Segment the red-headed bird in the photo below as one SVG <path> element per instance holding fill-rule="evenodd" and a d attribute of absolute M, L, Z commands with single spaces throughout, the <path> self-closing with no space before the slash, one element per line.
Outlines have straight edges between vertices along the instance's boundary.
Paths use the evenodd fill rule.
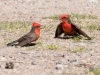
<path fill-rule="evenodd" d="M 7 44 L 7 46 L 20 46 L 21 47 L 31 43 L 32 42 L 38 40 L 38 39 L 40 36 L 40 27 L 41 25 L 39 23 L 35 22 L 32 24 L 32 27 L 29 33 L 28 33 L 20 38 L 19 39 Z"/>
<path fill-rule="evenodd" d="M 69 36 L 73 36 L 82 35 L 88 38 L 88 40 L 91 40 L 91 38 L 83 31 L 77 26 L 73 23 L 71 21 L 69 15 L 65 14 L 61 15 L 60 17 L 62 21 L 57 27 L 55 34 L 55 38 L 58 38 L 63 32 L 64 34 L 64 38 L 67 38 Z"/>

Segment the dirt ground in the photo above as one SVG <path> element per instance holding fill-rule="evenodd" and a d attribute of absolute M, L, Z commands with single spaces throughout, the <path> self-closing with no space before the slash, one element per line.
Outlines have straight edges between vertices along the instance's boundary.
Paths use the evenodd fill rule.
<path fill-rule="evenodd" d="M 30 28 L 22 29 L 21 27 L 12 32 L 2 28 L 0 28 L 0 75 L 96 75 L 92 72 L 90 72 L 91 69 L 96 68 L 100 68 L 100 45 L 100 37 L 99 39 L 100 34 L 100 30 L 89 31 L 88 29 L 83 28 L 83 30 L 86 30 L 87 34 L 92 37 L 92 40 L 85 40 L 84 38 L 78 42 L 72 39 L 65 39 L 67 40 L 61 39 L 56 39 L 54 38 L 55 30 L 56 26 L 61 22 L 59 20 L 55 20 L 47 18 L 44 17 L 46 17 L 63 14 L 63 13 L 72 14 L 77 14 L 94 15 L 98 17 L 95 19 L 90 19 L 88 18 L 79 20 L 74 18 L 73 21 L 74 22 L 84 27 L 85 26 L 95 24 L 99 26 L 100 22 L 100 1 L 98 0 L 52 0 L 54 1 L 48 0 L 4 0 L 0 0 L 0 21 L 3 22 L 7 22 L 24 21 L 32 23 L 32 22 L 36 21 L 44 25 L 44 27 L 41 31 L 41 35 L 40 39 L 36 42 L 36 46 L 17 48 L 13 47 L 8 47 L 5 45 L 9 42 L 14 40 L 28 32 Z M 14 66 L 13 69 L 6 69 L 6 63 L 10 63 L 8 62 L 13 62 Z"/>

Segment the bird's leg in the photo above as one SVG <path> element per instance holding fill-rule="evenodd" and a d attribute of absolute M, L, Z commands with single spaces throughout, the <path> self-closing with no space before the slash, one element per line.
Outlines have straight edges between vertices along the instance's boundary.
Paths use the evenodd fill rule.
<path fill-rule="evenodd" d="M 74 36 L 73 37 L 81 36 L 80 35 L 76 33 L 72 35 Z"/>

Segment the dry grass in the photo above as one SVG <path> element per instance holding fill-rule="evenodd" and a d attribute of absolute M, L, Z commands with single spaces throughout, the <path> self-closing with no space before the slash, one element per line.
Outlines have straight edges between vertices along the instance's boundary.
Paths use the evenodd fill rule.
<path fill-rule="evenodd" d="M 90 53 L 91 49 L 96 49 L 94 48 L 98 46 L 95 44 L 98 44 L 98 40 L 100 40 L 99 36 L 100 30 L 99 22 L 100 24 L 100 22 L 98 18 L 93 15 L 76 14 L 70 14 L 71 16 L 72 23 L 73 22 L 83 30 L 89 35 L 94 38 L 91 40 L 85 40 L 85 37 L 81 36 L 75 37 L 72 39 L 65 39 L 67 40 L 61 39 L 55 39 L 54 36 L 57 25 L 60 23 L 59 16 L 60 15 L 57 15 L 51 16 L 45 19 L 44 20 L 48 23 L 43 24 L 42 23 L 43 27 L 41 30 L 41 35 L 38 41 L 37 41 L 35 46 L 30 46 L 22 48 L 13 48 L 17 51 L 18 50 L 22 50 L 22 52 L 26 52 L 27 55 L 28 56 L 27 52 L 29 52 L 31 53 L 29 54 L 33 54 L 31 52 L 32 52 L 36 51 L 37 52 L 33 55 L 37 54 L 39 57 L 38 52 L 42 56 L 44 56 L 44 54 L 46 54 L 46 51 L 52 51 L 51 54 L 50 52 L 48 57 L 48 52 L 46 57 L 52 58 L 51 57 L 55 58 L 53 56 L 49 56 L 54 53 L 56 53 L 53 55 L 57 55 L 56 54 L 57 51 L 59 56 L 57 58 L 61 55 L 61 53 L 65 54 L 66 58 L 65 60 L 64 58 L 65 62 L 68 56 L 68 59 L 72 60 L 72 57 L 74 61 L 74 55 L 77 58 L 77 53 L 81 55 L 83 52 L 83 54 L 88 53 L 86 54 Z M 4 39 L 2 40 L 0 40 L 0 42 L 2 42 L 0 46 L 0 48 L 4 47 L 6 44 L 17 39 L 23 35 L 30 31 L 32 23 L 30 22 L 24 22 L 19 21 L 15 22 L 0 22 L 0 32 L 1 30 L 0 35 L 1 35 L 0 38 Z M 93 70 L 92 74 L 93 73 L 95 73 L 94 75 L 100 72 L 96 71 L 98 70 Z M 79 58 L 85 59 L 85 57 L 78 57 Z M 77 59 L 76 60 L 80 61 L 82 60 Z M 67 53 L 69 54 L 67 57 Z M 43 55 L 42 55 L 42 53 L 44 53 Z M 79 67 L 77 67 L 77 68 L 81 68 Z M 66 55 L 65 53 L 66 50 Z M 61 59 L 63 58 L 62 56 Z M 54 62 L 53 60 L 52 62 Z M 76 69 L 76 65 L 75 67 Z M 44 61 L 44 58 L 43 59 Z M 48 61 L 48 58 L 47 59 Z M 40 60 L 41 62 L 41 59 Z M 57 60 L 58 62 L 58 59 Z"/>
<path fill-rule="evenodd" d="M 55 29 L 56 31 L 56 26 L 60 23 L 59 16 L 60 15 L 53 15 L 55 16 L 50 16 L 45 19 L 45 20 L 49 19 L 51 19 L 47 21 L 48 23 L 47 25 L 43 25 L 43 27 L 41 31 L 41 36 L 39 40 L 38 40 L 36 45 L 34 45 L 36 46 L 31 48 L 31 49 L 35 49 L 35 48 L 39 49 L 38 48 L 42 50 L 46 49 L 57 50 L 55 49 L 59 50 L 60 49 L 65 50 L 64 48 L 67 48 L 62 46 L 61 46 L 58 48 L 57 45 L 58 47 L 61 43 L 60 44 L 57 40 L 56 42 L 57 39 L 54 39 Z M 4 44 L 8 44 L 7 43 L 17 39 L 18 38 L 30 31 L 31 27 L 31 24 L 33 23 L 29 22 L 24 22 L 18 21 L 16 22 L 0 22 L 0 28 L 1 32 L 0 32 L 3 36 L 3 30 L 6 34 L 6 36 L 4 36 Z M 93 35 L 92 34 L 94 34 L 95 34 L 95 32 L 99 33 L 97 32 L 100 31 L 100 26 L 99 24 L 100 22 L 95 21 L 91 21 L 91 19 L 94 20 L 98 20 L 97 16 L 93 15 L 77 14 L 70 14 L 72 22 L 74 22 L 76 25 L 77 23 L 80 28 L 81 26 L 81 29 L 87 31 L 87 33 L 89 33 L 94 40 L 95 36 Z M 86 41 L 83 36 L 77 36 L 79 37 L 74 37 L 73 39 L 65 40 L 68 41 L 78 44 L 76 43 L 80 43 L 82 42 L 86 43 Z M 93 32 L 92 33 L 91 35 L 91 33 L 89 32 Z M 60 47 L 64 47 L 62 48 Z M 52 43 L 53 42 L 55 43 Z"/>
<path fill-rule="evenodd" d="M 68 50 L 72 53 L 78 53 L 86 51 L 87 49 L 83 47 L 77 47 L 77 48 L 70 50 L 72 49 Z"/>
<path fill-rule="evenodd" d="M 86 75 L 100 75 L 100 69 L 96 68 L 95 68 L 91 70 L 86 72 Z"/>

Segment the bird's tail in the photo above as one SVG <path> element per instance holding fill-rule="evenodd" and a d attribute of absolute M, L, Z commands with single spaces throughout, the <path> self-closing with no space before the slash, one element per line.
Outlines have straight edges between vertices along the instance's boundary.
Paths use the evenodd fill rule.
<path fill-rule="evenodd" d="M 88 38 L 88 40 L 91 40 L 91 36 L 90 38 L 86 33 L 73 23 L 71 24 L 74 26 L 75 30 L 78 34 L 82 35 Z"/>
<path fill-rule="evenodd" d="M 90 38 L 85 32 L 80 29 L 76 31 L 78 32 L 78 34 L 82 35 L 88 38 L 87 39 L 87 40 L 91 40 L 91 36 Z"/>
<path fill-rule="evenodd" d="M 90 38 L 86 33 L 81 34 L 89 39 L 87 40 L 91 40 L 91 36 Z"/>
<path fill-rule="evenodd" d="M 13 46 L 17 43 L 17 39 L 16 41 L 14 41 L 10 43 L 7 44 L 7 46 Z"/>

